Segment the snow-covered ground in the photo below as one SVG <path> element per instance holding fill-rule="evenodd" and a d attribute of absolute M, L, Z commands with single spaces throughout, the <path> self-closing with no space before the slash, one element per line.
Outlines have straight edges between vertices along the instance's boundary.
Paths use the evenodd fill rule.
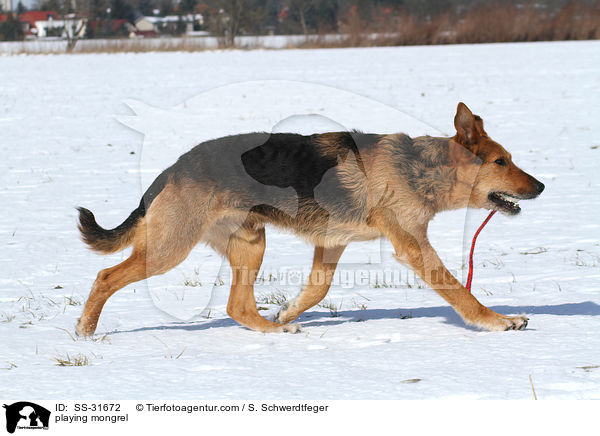
<path fill-rule="evenodd" d="M 352 49 L 0 57 L 0 342 L 0 385 L 5 398 L 174 399 L 419 399 L 458 398 L 532 399 L 530 375 L 538 398 L 600 398 L 600 42 L 547 43 Z M 219 256 L 201 246 L 180 267 L 164 276 L 128 286 L 108 300 L 94 340 L 75 339 L 73 328 L 97 272 L 126 258 L 127 252 L 102 257 L 89 251 L 78 238 L 75 206 L 89 207 L 104 227 L 119 225 L 137 204 L 148 179 L 196 141 L 239 131 L 272 129 L 326 129 L 332 125 L 384 132 L 403 131 L 413 134 L 453 134 L 452 121 L 457 102 L 462 100 L 485 119 L 487 132 L 511 152 L 516 163 L 547 185 L 540 199 L 522 203 L 523 212 L 514 219 L 497 215 L 479 237 L 473 292 L 482 302 L 500 313 L 528 313 L 531 322 L 525 331 L 493 333 L 470 329 L 436 293 L 419 285 L 392 258 L 391 244 L 377 241 L 350 245 L 341 260 L 341 280 L 332 288 L 325 304 L 301 316 L 301 334 L 260 334 L 238 326 L 225 313 L 228 273 Z M 276 297 L 295 295 L 300 285 L 294 274 L 310 267 L 312 249 L 293 236 L 268 229 L 263 281 L 255 287 L 263 315 L 270 317 L 277 311 Z M 439 215 L 431 225 L 430 237 L 445 263 L 464 281 L 466 244 L 486 213 L 465 210 Z M 364 274 L 388 271 L 399 273 L 402 281 L 361 279 Z M 74 361 L 78 356 L 88 360 L 85 366 L 57 366 L 57 358 Z M 283 119 L 294 114 L 318 116 Z"/>

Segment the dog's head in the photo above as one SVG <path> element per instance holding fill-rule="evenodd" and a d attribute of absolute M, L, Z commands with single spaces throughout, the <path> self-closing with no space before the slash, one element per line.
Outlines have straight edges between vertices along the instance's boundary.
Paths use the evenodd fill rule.
<path fill-rule="evenodd" d="M 544 189 L 544 185 L 533 177 L 522 170 L 513 163 L 511 154 L 504 149 L 501 145 L 491 139 L 484 130 L 483 121 L 479 116 L 473 114 L 463 102 L 458 104 L 457 111 L 454 121 L 457 133 L 452 139 L 454 143 L 458 144 L 469 152 L 473 159 L 461 159 L 465 161 L 476 162 L 476 174 L 473 178 L 473 185 L 470 195 L 469 206 L 474 207 L 497 210 L 509 215 L 517 215 L 521 210 L 517 202 L 522 199 L 530 199 L 538 197 Z"/>

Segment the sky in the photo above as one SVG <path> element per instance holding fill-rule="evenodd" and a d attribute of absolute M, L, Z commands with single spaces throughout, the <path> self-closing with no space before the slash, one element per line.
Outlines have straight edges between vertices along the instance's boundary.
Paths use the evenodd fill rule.
<path fill-rule="evenodd" d="M 25 7 L 26 6 L 30 10 L 33 6 L 35 2 L 35 0 L 21 0 L 21 1 Z M 15 9 L 17 4 L 19 0 L 11 0 L 12 2 L 12 8 Z M 6 0 L 0 0 L 0 2 L 3 6 L 4 7 L 6 3 Z"/>

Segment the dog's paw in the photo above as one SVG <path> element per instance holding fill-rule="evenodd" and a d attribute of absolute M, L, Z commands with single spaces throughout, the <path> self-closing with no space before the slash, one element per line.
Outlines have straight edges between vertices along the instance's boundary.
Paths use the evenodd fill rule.
<path fill-rule="evenodd" d="M 492 331 L 522 330 L 523 330 L 527 327 L 529 318 L 524 315 L 510 316 L 495 314 L 495 316 L 482 320 L 470 323 L 487 330 Z"/>
<path fill-rule="evenodd" d="M 93 336 L 93 335 L 95 331 L 95 326 L 93 327 L 86 323 L 82 322 L 81 318 L 75 327 L 75 330 L 76 336 L 83 338 L 87 338 Z"/>
<path fill-rule="evenodd" d="M 529 318 L 524 315 L 517 315 L 519 316 L 505 317 L 505 326 L 504 330 L 523 330 L 527 327 Z"/>
<path fill-rule="evenodd" d="M 297 324 L 286 324 L 281 327 L 282 328 L 282 332 L 286 332 L 295 334 L 296 333 L 300 333 L 300 326 Z"/>
<path fill-rule="evenodd" d="M 281 306 L 281 307 L 273 319 L 273 322 L 281 324 L 287 324 L 296 318 L 291 318 L 290 315 L 290 304 L 291 303 L 287 302 L 285 304 Z"/>

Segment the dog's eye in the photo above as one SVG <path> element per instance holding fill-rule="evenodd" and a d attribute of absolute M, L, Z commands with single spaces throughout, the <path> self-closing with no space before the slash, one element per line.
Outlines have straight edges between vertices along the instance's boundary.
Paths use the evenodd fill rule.
<path fill-rule="evenodd" d="M 495 163 L 499 165 L 504 166 L 506 165 L 506 160 L 503 158 L 499 158 L 495 160 Z"/>

